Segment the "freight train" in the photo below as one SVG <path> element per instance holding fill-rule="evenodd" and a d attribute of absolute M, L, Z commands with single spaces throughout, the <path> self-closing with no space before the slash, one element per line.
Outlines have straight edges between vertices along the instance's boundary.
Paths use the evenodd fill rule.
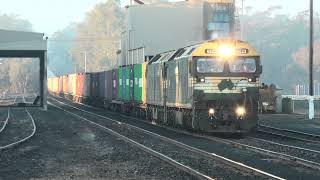
<path fill-rule="evenodd" d="M 123 66 L 105 72 L 72 74 L 48 79 L 48 90 L 55 95 L 63 96 L 74 101 L 104 107 L 110 110 L 128 114 L 161 124 L 191 130 L 211 133 L 244 133 L 252 131 L 257 127 L 259 98 L 260 78 L 262 67 L 259 54 L 248 42 L 232 39 L 218 39 L 200 43 L 190 46 L 158 54 L 146 63 Z"/>

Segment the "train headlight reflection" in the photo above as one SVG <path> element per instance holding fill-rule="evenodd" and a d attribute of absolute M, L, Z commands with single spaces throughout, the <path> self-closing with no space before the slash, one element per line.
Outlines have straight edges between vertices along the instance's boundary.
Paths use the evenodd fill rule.
<path fill-rule="evenodd" d="M 236 114 L 239 116 L 244 116 L 246 113 L 246 111 L 244 107 L 237 107 L 236 110 Z"/>
<path fill-rule="evenodd" d="M 225 45 L 223 45 L 219 47 L 218 52 L 220 56 L 225 57 L 230 57 L 234 55 L 234 48 L 230 47 L 232 46 Z"/>
<path fill-rule="evenodd" d="M 215 110 L 212 108 L 209 109 L 209 114 L 210 116 L 214 116 Z"/>

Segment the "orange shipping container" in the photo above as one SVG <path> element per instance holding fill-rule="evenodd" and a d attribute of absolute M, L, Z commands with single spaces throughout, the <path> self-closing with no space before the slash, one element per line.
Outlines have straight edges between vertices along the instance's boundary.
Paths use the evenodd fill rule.
<path fill-rule="evenodd" d="M 68 94 L 73 95 L 75 95 L 76 89 L 76 74 L 71 74 L 69 75 L 68 76 Z"/>
<path fill-rule="evenodd" d="M 47 81 L 47 88 L 50 93 L 51 91 L 51 78 L 48 78 Z"/>
<path fill-rule="evenodd" d="M 68 94 L 68 75 L 64 75 L 66 76 L 63 76 L 63 94 Z"/>

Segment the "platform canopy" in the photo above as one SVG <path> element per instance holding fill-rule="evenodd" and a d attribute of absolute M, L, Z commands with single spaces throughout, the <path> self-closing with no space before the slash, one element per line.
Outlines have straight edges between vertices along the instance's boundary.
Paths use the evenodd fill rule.
<path fill-rule="evenodd" d="M 43 33 L 25 32 L 20 31 L 0 30 L 0 58 L 38 58 L 40 61 L 40 80 L 39 78 L 40 84 L 40 98 L 39 96 L 40 107 L 47 108 L 47 81 L 47 39 Z"/>

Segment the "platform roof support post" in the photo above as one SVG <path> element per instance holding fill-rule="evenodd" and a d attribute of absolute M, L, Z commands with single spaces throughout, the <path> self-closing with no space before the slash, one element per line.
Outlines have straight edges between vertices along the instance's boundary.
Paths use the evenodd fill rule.
<path fill-rule="evenodd" d="M 42 97 L 41 100 L 41 105 L 42 109 L 46 111 L 47 109 L 47 53 L 45 50 L 42 55 L 40 59 L 40 96 Z"/>

